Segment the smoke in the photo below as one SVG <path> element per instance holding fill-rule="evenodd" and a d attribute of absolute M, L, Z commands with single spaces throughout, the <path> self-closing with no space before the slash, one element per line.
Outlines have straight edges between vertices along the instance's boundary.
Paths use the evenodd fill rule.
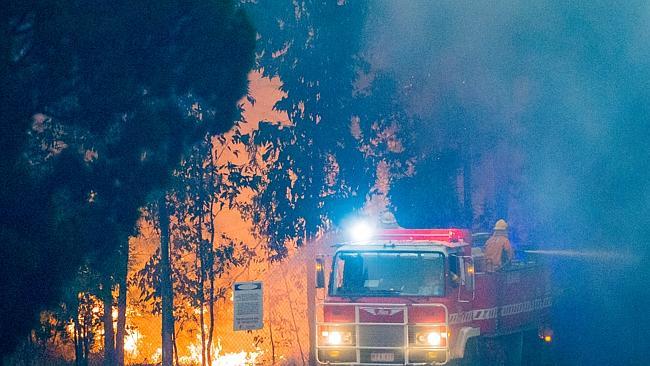
<path fill-rule="evenodd" d="M 432 137 L 439 146 L 446 144 L 462 149 L 468 147 L 448 143 L 459 137 L 473 148 L 474 158 L 496 161 L 493 168 L 499 184 L 509 183 L 523 190 L 522 197 L 510 197 L 538 218 L 542 227 L 554 221 L 566 221 L 565 230 L 582 225 L 611 223 L 611 210 L 631 208 L 641 202 L 647 206 L 648 194 L 641 183 L 648 182 L 648 175 L 637 170 L 648 165 L 648 154 L 643 147 L 640 136 L 648 131 L 643 111 L 650 97 L 644 86 L 650 81 L 647 65 L 649 55 L 648 4 L 629 3 L 613 8 L 604 4 L 527 3 L 512 1 L 499 3 L 415 2 L 381 2 L 376 4 L 366 30 L 366 54 L 375 70 L 393 73 L 404 91 L 403 100 L 409 112 L 421 121 L 416 146 L 423 154 L 430 151 Z M 584 235 L 581 228 L 574 236 Z"/>
<path fill-rule="evenodd" d="M 558 285 L 571 289 L 566 297 L 557 300 L 559 331 L 566 331 L 565 344 L 557 346 L 562 356 L 573 348 L 578 356 L 564 363 L 632 363 L 645 347 L 643 337 L 634 336 L 634 332 L 624 332 L 614 343 L 628 351 L 622 355 L 605 354 L 600 340 L 580 335 L 598 333 L 589 319 L 599 319 L 607 312 L 606 324 L 617 328 L 642 327 L 648 320 L 637 322 L 621 308 L 639 305 L 629 298 L 648 300 L 640 291 L 641 268 L 650 235 L 650 167 L 649 130 L 650 82 L 650 4 L 638 0 L 613 5 L 606 2 L 519 2 L 386 1 L 374 3 L 366 30 L 365 54 L 375 72 L 392 73 L 400 86 L 402 103 L 418 123 L 412 150 L 423 157 L 439 149 L 470 150 L 461 157 L 472 160 L 475 205 L 490 205 L 489 199 L 506 202 L 497 214 L 507 217 L 516 231 L 526 232 L 525 240 L 542 243 L 537 254 L 552 257 Z M 582 321 L 573 322 L 576 307 L 585 312 Z M 561 248 L 545 248 L 544 243 L 567 243 Z"/>

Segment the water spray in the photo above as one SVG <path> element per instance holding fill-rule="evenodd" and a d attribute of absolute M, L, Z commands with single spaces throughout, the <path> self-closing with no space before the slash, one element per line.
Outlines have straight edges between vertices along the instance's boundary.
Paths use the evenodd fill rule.
<path fill-rule="evenodd" d="M 601 261 L 612 261 L 629 263 L 638 261 L 638 257 L 632 255 L 628 253 L 623 253 L 619 251 L 611 250 L 575 250 L 563 249 L 535 250 L 523 250 L 524 253 L 538 255 L 554 256 Z"/>

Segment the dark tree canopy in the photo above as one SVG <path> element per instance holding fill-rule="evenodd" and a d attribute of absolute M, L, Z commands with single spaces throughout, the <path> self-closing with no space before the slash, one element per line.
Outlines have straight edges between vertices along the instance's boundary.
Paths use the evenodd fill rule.
<path fill-rule="evenodd" d="M 0 336 L 3 340 L 0 355 L 10 351 L 18 337 L 25 334 L 41 309 L 57 300 L 61 287 L 76 271 L 83 257 L 91 257 L 100 265 L 114 251 L 124 246 L 139 214 L 138 210 L 152 193 L 165 187 L 168 177 L 185 150 L 208 133 L 222 133 L 231 127 L 237 111 L 236 101 L 246 92 L 246 76 L 253 63 L 254 32 L 245 15 L 230 1 L 95 2 L 91 1 L 4 1 L 0 10 L 0 84 L 3 158 L 0 162 L 0 205 L 4 214 L 0 218 L 0 291 L 8 300 L 0 304 Z M 27 132 L 35 114 L 42 114 L 66 131 L 61 138 L 67 147 L 36 167 L 25 155 Z"/>
<path fill-rule="evenodd" d="M 246 5 L 258 30 L 258 66 L 266 75 L 279 77 L 286 96 L 276 104 L 275 108 L 288 114 L 291 125 L 279 128 L 275 123 L 262 123 L 254 137 L 255 143 L 269 147 L 268 156 L 275 161 L 261 192 L 255 199 L 254 219 L 260 231 L 270 238 L 269 247 L 279 258 L 286 254 L 284 244 L 292 238 L 300 245 L 304 237 L 312 237 L 321 229 L 341 224 L 360 210 L 366 202 L 377 179 L 376 170 L 377 164 L 397 151 L 389 146 L 396 136 L 386 133 L 400 118 L 406 127 L 407 120 L 396 98 L 395 84 L 389 74 L 372 71 L 363 53 L 364 35 L 368 15 L 374 3 L 366 1 L 314 1 L 292 2 L 261 1 Z M 392 156 L 391 166 L 399 166 L 401 157 Z"/>
<path fill-rule="evenodd" d="M 359 53 L 367 5 L 365 1 L 341 3 L 336 1 L 307 1 L 299 3 L 267 1 L 248 5 L 260 36 L 258 43 L 259 55 L 258 65 L 266 75 L 279 76 L 283 83 L 282 90 L 288 94 L 274 108 L 287 112 L 292 125 L 284 128 L 263 124 L 255 136 L 256 142 L 263 145 L 269 143 L 277 156 L 276 167 L 269 172 L 267 186 L 257 198 L 257 225 L 270 239 L 270 248 L 282 257 L 285 243 L 290 238 L 296 238 L 300 246 L 305 235 L 312 236 L 329 220 L 335 220 L 362 206 L 369 188 L 374 182 L 374 173 L 365 162 L 358 143 L 350 132 L 350 122 L 355 112 L 355 82 L 363 66 Z"/>

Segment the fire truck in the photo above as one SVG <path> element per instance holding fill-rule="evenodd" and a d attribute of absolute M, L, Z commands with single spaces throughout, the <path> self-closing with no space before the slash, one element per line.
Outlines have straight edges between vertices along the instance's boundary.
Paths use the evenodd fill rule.
<path fill-rule="evenodd" d="M 496 271 L 488 267 L 481 246 L 472 246 L 472 234 L 466 229 L 405 229 L 398 228 L 379 231 L 368 238 L 337 245 L 333 257 L 316 259 L 316 280 L 318 288 L 328 287 L 323 302 L 316 307 L 316 324 L 315 355 L 317 362 L 324 365 L 527 365 L 542 364 L 553 336 L 549 323 L 550 307 L 552 303 L 548 272 L 542 264 L 530 259 L 516 260 Z M 331 260 L 329 282 L 325 287 L 325 264 Z"/>

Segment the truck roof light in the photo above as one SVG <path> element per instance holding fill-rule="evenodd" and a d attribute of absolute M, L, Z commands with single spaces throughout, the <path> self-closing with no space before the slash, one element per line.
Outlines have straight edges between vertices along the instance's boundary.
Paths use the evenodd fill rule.
<path fill-rule="evenodd" d="M 390 240 L 436 240 L 451 243 L 456 243 L 460 242 L 471 243 L 471 236 L 468 230 L 456 228 L 450 228 L 448 229 L 388 229 L 384 230 L 379 233 L 379 238 Z"/>
<path fill-rule="evenodd" d="M 368 222 L 364 220 L 360 220 L 353 223 L 350 227 L 348 231 L 350 238 L 354 241 L 366 241 L 371 239 L 375 232 L 375 227 Z"/>

